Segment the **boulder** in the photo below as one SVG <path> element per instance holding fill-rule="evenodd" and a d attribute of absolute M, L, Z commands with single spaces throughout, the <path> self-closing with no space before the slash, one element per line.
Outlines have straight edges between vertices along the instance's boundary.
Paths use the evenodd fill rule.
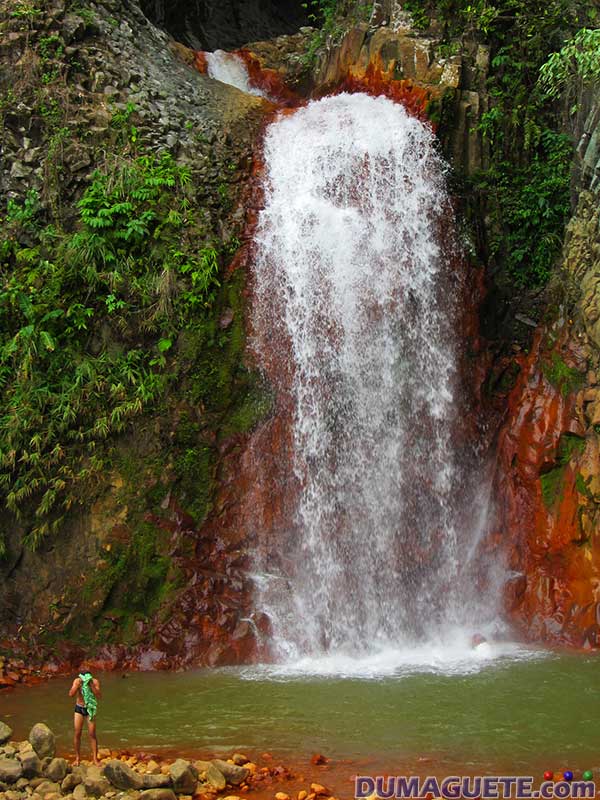
<path fill-rule="evenodd" d="M 44 776 L 48 778 L 48 779 L 57 783 L 61 783 L 67 774 L 68 768 L 68 762 L 62 758 L 53 758 L 44 770 Z"/>
<path fill-rule="evenodd" d="M 4 794 L 5 800 L 22 800 L 27 796 L 23 792 L 19 791 L 11 790 L 7 790 Z"/>
<path fill-rule="evenodd" d="M 77 786 L 81 784 L 83 780 L 80 774 L 73 773 L 67 774 L 61 784 L 61 790 L 65 793 L 69 793 L 73 791 Z"/>
<path fill-rule="evenodd" d="M 84 781 L 87 774 L 87 767 L 83 764 L 72 767 L 72 774 L 78 778 L 78 783 L 82 783 Z"/>
<path fill-rule="evenodd" d="M 0 745 L 1 745 L 10 740 L 12 736 L 13 732 L 11 728 L 4 722 L 0 721 Z"/>
<path fill-rule="evenodd" d="M 36 787 L 36 791 L 41 797 L 45 797 L 50 794 L 56 794 L 60 795 L 60 785 L 56 783 L 51 781 L 45 780 Z"/>
<path fill-rule="evenodd" d="M 99 767 L 95 766 L 90 766 L 87 770 L 87 772 L 83 782 L 86 794 L 93 797 L 100 797 L 111 789 L 111 785 L 108 780 Z"/>
<path fill-rule="evenodd" d="M 140 790 L 143 786 L 143 780 L 141 775 L 136 772 L 128 765 L 114 758 L 106 764 L 104 768 L 104 775 L 112 785 L 119 789 L 125 790 L 132 789 Z M 143 776 L 146 777 L 160 777 L 158 776 Z M 147 787 L 151 789 L 156 787 Z"/>
<path fill-rule="evenodd" d="M 7 784 L 13 784 L 23 776 L 23 771 L 21 763 L 16 759 L 0 758 L 0 781 Z"/>
<path fill-rule="evenodd" d="M 170 789 L 162 788 L 164 789 L 149 789 L 142 792 L 140 796 L 140 800 L 177 800 L 175 793 Z"/>
<path fill-rule="evenodd" d="M 43 723 L 37 723 L 31 730 L 28 739 L 38 756 L 42 759 L 47 757 L 54 758 L 56 749 L 54 733 Z"/>
<path fill-rule="evenodd" d="M 196 768 L 192 766 L 189 762 L 183 759 L 178 759 L 168 768 L 174 791 L 179 794 L 191 795 L 195 794 L 198 781 L 198 772 Z"/>
<path fill-rule="evenodd" d="M 212 762 L 196 761 L 195 766 L 199 774 L 200 780 L 205 784 L 207 784 L 218 791 L 222 791 L 226 786 L 226 781 L 224 776 L 216 766 Z"/>
<path fill-rule="evenodd" d="M 41 775 L 42 769 L 42 762 L 34 750 L 30 748 L 19 753 L 18 757 L 21 763 L 23 771 L 23 776 L 30 779 Z"/>
<path fill-rule="evenodd" d="M 250 761 L 249 760 L 248 757 L 243 754 L 239 753 L 234 753 L 231 760 L 233 761 L 236 766 L 242 766 Z"/>
<path fill-rule="evenodd" d="M 249 773 L 249 770 L 245 768 L 219 759 L 216 759 L 212 762 L 223 775 L 228 783 L 234 786 L 241 784 L 245 780 Z"/>
<path fill-rule="evenodd" d="M 147 790 L 154 789 L 171 788 L 171 779 L 169 774 L 158 773 L 160 774 L 145 774 L 142 776 L 142 789 Z"/>
<path fill-rule="evenodd" d="M 73 792 L 73 796 L 74 800 L 87 800 L 87 795 L 84 784 L 80 783 L 74 788 Z"/>

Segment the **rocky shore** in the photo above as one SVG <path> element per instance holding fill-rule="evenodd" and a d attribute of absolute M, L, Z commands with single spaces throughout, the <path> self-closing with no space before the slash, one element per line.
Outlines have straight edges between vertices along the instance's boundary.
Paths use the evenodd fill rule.
<path fill-rule="evenodd" d="M 234 753 L 228 760 L 214 759 L 209 761 L 184 759 L 164 760 L 146 755 L 135 756 L 105 749 L 99 751 L 99 766 L 85 762 L 72 766 L 65 758 L 57 757 L 55 735 L 43 722 L 34 725 L 26 741 L 12 741 L 13 730 L 0 720 L 0 800 L 239 800 L 250 792 L 256 797 L 278 800 L 336 800 L 322 784 L 313 782 L 298 791 L 282 791 L 286 784 L 291 785 L 303 780 L 280 765 L 259 765 L 240 753 Z"/>

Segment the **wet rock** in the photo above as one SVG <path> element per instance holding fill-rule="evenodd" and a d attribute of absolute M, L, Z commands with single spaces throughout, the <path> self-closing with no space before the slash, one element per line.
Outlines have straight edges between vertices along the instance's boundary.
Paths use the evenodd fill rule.
<path fill-rule="evenodd" d="M 75 787 L 73 791 L 73 796 L 74 800 L 87 800 L 88 796 L 83 783 L 81 783 Z"/>
<path fill-rule="evenodd" d="M 95 766 L 92 766 L 88 768 L 86 776 L 83 782 L 86 794 L 95 797 L 100 797 L 110 790 L 111 786 L 108 780 L 102 772 L 100 768 Z"/>
<path fill-rule="evenodd" d="M 198 781 L 197 779 L 198 773 L 196 769 L 189 762 L 182 759 L 177 759 L 174 763 L 170 765 L 169 772 L 174 789 L 176 793 L 193 795 L 195 793 Z"/>
<path fill-rule="evenodd" d="M 82 778 L 79 774 L 71 773 L 67 774 L 61 784 L 61 790 L 65 793 L 69 793 L 73 791 L 76 787 L 82 783 Z"/>
<path fill-rule="evenodd" d="M 23 771 L 23 776 L 26 778 L 34 778 L 42 774 L 42 763 L 36 752 L 31 748 L 20 753 L 18 756 L 21 762 Z"/>
<path fill-rule="evenodd" d="M 60 785 L 54 782 L 45 780 L 36 787 L 36 791 L 41 797 L 45 797 L 50 794 L 58 794 L 60 797 Z"/>
<path fill-rule="evenodd" d="M 196 761 L 195 766 L 198 771 L 200 780 L 205 784 L 212 787 L 218 791 L 222 791 L 226 786 L 226 780 L 223 774 L 212 762 Z"/>
<path fill-rule="evenodd" d="M 79 765 L 72 768 L 72 774 L 78 778 L 78 783 L 82 783 L 84 781 L 87 774 L 87 767 L 82 764 Z"/>
<path fill-rule="evenodd" d="M 23 771 L 21 763 L 17 759 L 0 758 L 0 781 L 1 781 L 7 784 L 13 784 L 22 777 Z"/>
<path fill-rule="evenodd" d="M 239 753 L 234 753 L 231 760 L 233 761 L 236 766 L 242 766 L 248 763 L 249 761 L 248 757 L 243 754 Z"/>
<path fill-rule="evenodd" d="M 249 774 L 249 770 L 243 767 L 238 766 L 222 760 L 217 759 L 212 762 L 223 775 L 228 783 L 234 786 L 237 786 L 243 782 Z"/>
<path fill-rule="evenodd" d="M 275 795 L 275 800 L 290 800 L 290 796 L 284 792 L 277 792 Z"/>
<path fill-rule="evenodd" d="M 23 792 L 14 790 L 7 790 L 4 794 L 5 800 L 22 800 L 26 796 Z"/>
<path fill-rule="evenodd" d="M 165 788 L 161 789 L 151 789 L 143 791 L 140 796 L 140 800 L 176 800 L 176 796 L 173 790 Z"/>
<path fill-rule="evenodd" d="M 13 733 L 12 729 L 4 722 L 0 721 L 0 745 L 5 743 L 5 742 L 9 741 Z"/>
<path fill-rule="evenodd" d="M 57 783 L 61 783 L 67 774 L 68 768 L 68 762 L 62 758 L 53 758 L 44 770 L 44 776 L 50 780 Z"/>
<path fill-rule="evenodd" d="M 56 750 L 54 733 L 43 723 L 37 723 L 31 730 L 28 739 L 38 756 L 42 759 L 47 757 L 54 758 Z"/>
<path fill-rule="evenodd" d="M 310 788 L 311 794 L 314 794 L 316 796 L 329 796 L 330 794 L 329 790 L 321 784 L 315 783 L 311 783 Z"/>
<path fill-rule="evenodd" d="M 171 779 L 169 774 L 162 773 L 160 774 L 147 774 L 142 776 L 142 786 L 141 788 L 145 790 L 154 789 L 171 788 Z"/>
<path fill-rule="evenodd" d="M 104 775 L 112 785 L 119 789 L 125 790 L 132 789 L 141 790 L 143 787 L 143 777 L 126 764 L 118 760 L 114 759 L 107 764 L 104 768 Z M 143 776 L 147 778 L 159 776 Z"/>

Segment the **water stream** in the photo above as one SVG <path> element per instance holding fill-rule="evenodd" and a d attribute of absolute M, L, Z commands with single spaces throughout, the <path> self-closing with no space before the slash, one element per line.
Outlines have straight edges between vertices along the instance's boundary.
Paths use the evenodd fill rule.
<path fill-rule="evenodd" d="M 259 366 L 269 361 L 276 346 L 289 368 L 269 376 L 281 396 L 291 396 L 293 478 L 298 488 L 294 511 L 279 539 L 283 557 L 256 563 L 257 605 L 271 618 L 274 656 L 282 661 L 314 660 L 317 672 L 333 661 L 361 663 L 385 652 L 385 659 L 422 662 L 428 643 L 459 644 L 466 653 L 471 633 L 495 626 L 497 586 L 478 558 L 478 543 L 487 528 L 488 490 L 476 443 L 462 430 L 462 417 L 471 413 L 469 391 L 461 372 L 461 308 L 465 283 L 465 265 L 454 242 L 452 213 L 445 185 L 445 166 L 437 152 L 432 130 L 389 99 L 361 94 L 343 94 L 314 101 L 269 125 L 264 141 L 265 203 L 256 231 L 255 284 L 252 312 L 253 344 Z"/>

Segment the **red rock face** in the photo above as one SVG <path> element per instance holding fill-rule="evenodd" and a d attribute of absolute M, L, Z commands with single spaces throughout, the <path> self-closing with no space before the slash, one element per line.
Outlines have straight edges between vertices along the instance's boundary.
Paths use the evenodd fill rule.
<path fill-rule="evenodd" d="M 427 107 L 432 95 L 431 90 L 418 86 L 411 80 L 394 80 L 383 68 L 379 59 L 374 63 L 369 63 L 363 75 L 352 69 L 342 81 L 335 93 L 346 92 L 350 93 L 363 92 L 376 97 L 382 95 L 404 106 L 409 113 L 422 121 L 427 121 L 436 130 L 427 115 Z"/>
<path fill-rule="evenodd" d="M 498 505 L 498 541 L 506 543 L 509 551 L 509 565 L 516 574 L 506 586 L 506 608 L 526 638 L 533 641 L 590 647 L 600 644 L 599 564 L 594 555 L 594 533 L 587 515 L 590 476 L 597 470 L 597 448 L 586 432 L 581 386 L 587 364 L 582 345 L 566 324 L 557 332 L 537 331 L 530 354 L 518 358 L 521 370 L 516 384 L 508 397 L 508 411 L 498 437 L 498 471 L 496 489 Z"/>

